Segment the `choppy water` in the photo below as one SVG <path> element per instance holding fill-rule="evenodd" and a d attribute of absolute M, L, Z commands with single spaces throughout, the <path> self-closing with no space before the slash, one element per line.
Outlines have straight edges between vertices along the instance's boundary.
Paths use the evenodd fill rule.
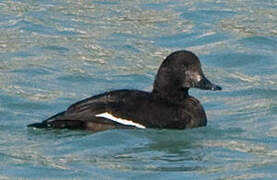
<path fill-rule="evenodd" d="M 0 4 L 0 179 L 187 179 L 277 179 L 277 173 L 277 9 L 277 1 L 241 0 L 188 0 L 130 1 L 126 0 L 108 1 L 69 0 L 65 1 L 45 0 L 38 1 L 26 0 L 2 0 Z M 64 130 L 60 131 L 30 130 L 26 129 L 27 124 L 40 121 L 55 113 L 63 110 L 72 103 L 83 98 L 108 90 L 123 88 L 133 88 L 145 90 L 151 90 L 153 79 L 159 65 L 170 52 L 181 49 L 188 49 L 196 53 L 201 59 L 206 77 L 225 88 L 220 92 L 210 92 L 193 89 L 189 92 L 200 100 L 205 108 L 208 116 L 208 127 L 182 131 L 168 130 L 113 130 L 93 134 L 86 132 Z"/>

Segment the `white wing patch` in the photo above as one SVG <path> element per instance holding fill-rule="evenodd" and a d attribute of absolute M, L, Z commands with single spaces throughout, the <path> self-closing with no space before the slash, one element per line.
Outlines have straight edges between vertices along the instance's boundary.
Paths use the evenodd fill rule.
<path fill-rule="evenodd" d="M 138 123 L 136 123 L 130 120 L 120 118 L 116 117 L 111 114 L 107 112 L 98 114 L 94 115 L 97 117 L 101 117 L 117 122 L 121 124 L 127 125 L 134 126 L 138 128 L 146 128 L 146 127 Z"/>

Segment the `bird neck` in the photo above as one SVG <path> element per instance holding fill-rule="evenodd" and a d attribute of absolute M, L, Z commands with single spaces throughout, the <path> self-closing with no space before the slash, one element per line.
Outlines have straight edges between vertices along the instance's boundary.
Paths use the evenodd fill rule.
<path fill-rule="evenodd" d="M 174 88 L 174 84 L 169 84 L 166 86 L 158 86 L 159 83 L 154 83 L 154 87 L 153 88 L 152 93 L 154 97 L 160 99 L 164 99 L 170 102 L 175 103 L 179 103 L 183 101 L 183 100 L 189 96 L 188 91 L 190 89 L 186 88 L 183 88 L 176 86 Z"/>

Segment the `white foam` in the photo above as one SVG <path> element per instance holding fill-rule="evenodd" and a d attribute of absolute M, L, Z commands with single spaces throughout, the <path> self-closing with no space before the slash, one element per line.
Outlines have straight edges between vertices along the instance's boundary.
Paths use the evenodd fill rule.
<path fill-rule="evenodd" d="M 130 120 L 120 118 L 116 117 L 111 114 L 107 112 L 103 113 L 101 113 L 94 116 L 99 117 L 101 117 L 117 122 L 121 124 L 127 125 L 134 126 L 138 128 L 146 128 L 146 127 L 138 123 L 136 123 Z"/>

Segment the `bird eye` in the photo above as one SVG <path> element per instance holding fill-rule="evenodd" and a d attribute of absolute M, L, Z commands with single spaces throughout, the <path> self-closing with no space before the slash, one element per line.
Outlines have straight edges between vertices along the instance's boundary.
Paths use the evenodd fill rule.
<path fill-rule="evenodd" d="M 182 64 L 181 67 L 181 69 L 185 71 L 186 69 L 187 71 L 187 66 L 184 64 Z"/>

